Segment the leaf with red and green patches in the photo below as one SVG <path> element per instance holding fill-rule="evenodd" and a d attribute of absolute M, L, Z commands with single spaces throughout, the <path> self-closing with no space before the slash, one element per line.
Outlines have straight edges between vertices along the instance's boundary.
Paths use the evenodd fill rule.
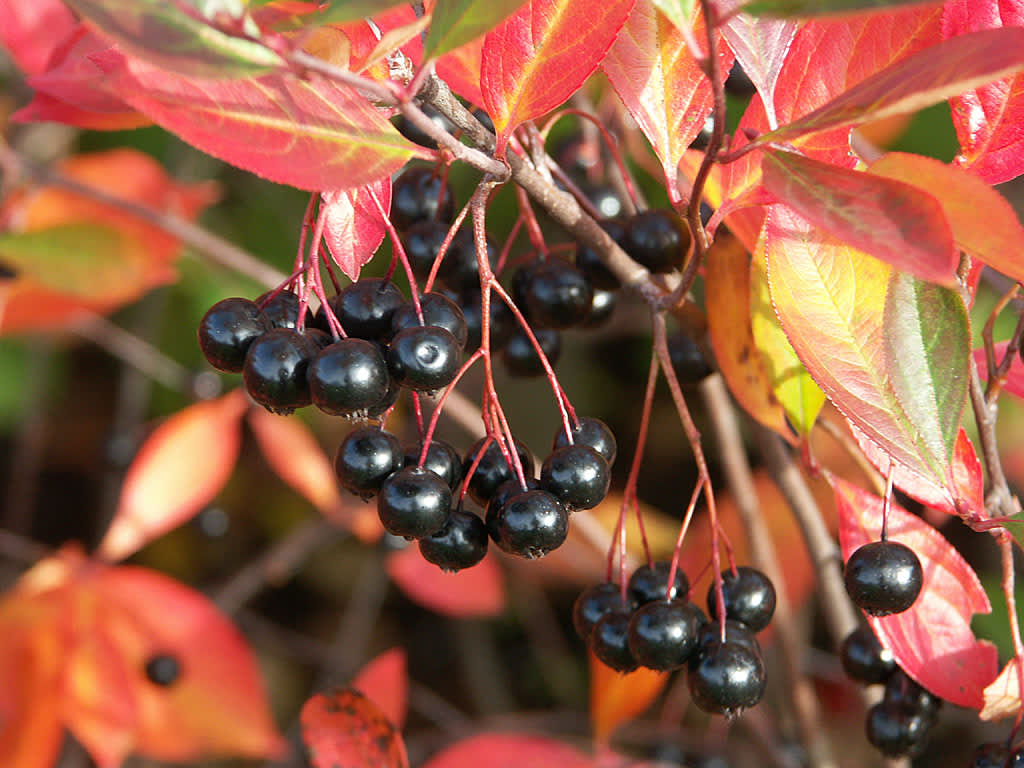
<path fill-rule="evenodd" d="M 750 266 L 750 305 L 751 327 L 754 341 L 775 396 L 784 409 L 790 423 L 801 437 L 807 437 L 826 399 L 825 395 L 811 377 L 786 337 L 771 302 L 764 248 L 764 238 L 761 237 Z"/>
<path fill-rule="evenodd" d="M 315 695 L 304 704 L 300 717 L 303 740 L 308 750 L 313 768 L 408 768 L 409 763 L 404 742 L 399 732 L 378 707 L 364 694 L 351 687 Z"/>
<path fill-rule="evenodd" d="M 248 0 L 251 6 L 278 5 L 286 5 L 288 13 L 275 20 L 274 27 L 281 29 L 292 29 L 302 27 L 335 25 L 371 17 L 403 3 L 403 0 L 335 0 L 325 3 L 320 0 L 289 0 L 285 3 L 275 0 Z M 262 22 L 265 11 L 261 10 L 257 14 Z"/>
<path fill-rule="evenodd" d="M 1024 230 L 1013 208 L 1004 197 L 976 174 L 923 156 L 903 153 L 889 153 L 868 168 L 869 173 L 904 182 L 927 192 L 939 202 L 947 219 L 956 247 L 1015 280 L 1024 280 L 1024 256 L 1021 252 L 1021 245 L 1024 241 Z"/>
<path fill-rule="evenodd" d="M 777 204 L 769 212 L 766 227 L 766 249 L 771 297 L 783 329 L 805 367 L 847 420 L 897 463 L 941 488 L 948 488 L 956 438 L 966 400 L 969 329 L 965 308 L 954 292 L 894 270 L 890 265 L 826 237 L 789 208 Z"/>
<path fill-rule="evenodd" d="M 691 27 L 694 10 L 696 4 L 695 0 L 652 0 L 655 7 L 679 29 L 685 29 Z"/>
<path fill-rule="evenodd" d="M 721 28 L 723 36 L 735 54 L 744 71 L 762 97 L 762 102 L 766 111 L 769 127 L 777 127 L 774 103 L 774 96 L 776 84 L 790 47 L 800 27 L 800 22 L 792 20 L 757 19 L 742 12 L 731 17 Z"/>
<path fill-rule="evenodd" d="M 193 77 L 228 78 L 265 73 L 282 66 L 284 62 L 279 55 L 266 46 L 240 36 L 226 34 L 200 17 L 201 9 L 196 3 L 196 16 L 186 12 L 175 3 L 164 0 L 67 0 L 68 5 L 126 51 L 155 65 Z"/>
<path fill-rule="evenodd" d="M 486 557 L 474 567 L 455 572 L 446 572 L 424 559 L 420 553 L 418 547 L 409 547 L 401 551 L 389 554 L 385 563 L 386 570 L 391 578 L 410 600 L 423 607 L 442 615 L 457 617 L 486 617 L 499 615 L 505 607 L 505 593 L 504 576 L 493 556 Z"/>
<path fill-rule="evenodd" d="M 864 80 L 826 104 L 801 118 L 757 138 L 754 143 L 759 145 L 791 139 L 841 126 L 851 126 L 896 115 L 912 113 L 998 79 L 1016 74 L 1024 69 L 1024 28 L 1007 27 L 970 33 L 949 39 L 920 51 Z"/>
<path fill-rule="evenodd" d="M 432 12 L 432 20 L 425 44 L 425 57 L 435 58 L 472 41 L 490 31 L 518 9 L 525 0 L 436 0 Z"/>
<path fill-rule="evenodd" d="M 98 549 L 99 556 L 112 561 L 126 558 L 151 541 L 187 521 L 196 514 L 220 492 L 233 470 L 239 453 L 241 437 L 241 418 L 248 406 L 242 390 L 236 390 L 218 399 L 195 404 L 180 411 L 158 427 L 142 446 L 127 472 L 115 516 Z"/>
<path fill-rule="evenodd" d="M 680 201 L 676 180 L 677 167 L 684 153 L 702 129 L 712 106 L 712 94 L 709 81 L 691 54 L 683 35 L 649 0 L 636 0 L 636 4 L 601 65 L 616 92 L 651 143 L 662 164 L 670 197 L 674 201 Z M 722 71 L 728 71 L 732 64 L 732 56 L 725 44 L 720 44 L 718 54 Z M 699 39 L 704 40 L 704 25 L 701 17 L 693 26 L 692 33 Z"/>
<path fill-rule="evenodd" d="M 1024 173 L 1024 74 L 1019 73 L 963 92 L 950 99 L 953 121 L 961 149 L 956 163 L 969 169 L 990 184 L 1002 183 Z M 1024 27 L 1024 2 L 1020 0 L 953 0 L 943 5 L 942 31 L 945 38 L 979 30 L 1004 27 Z"/>
<path fill-rule="evenodd" d="M 322 213 L 325 218 L 324 237 L 332 257 L 343 273 L 353 281 L 357 280 L 362 267 L 371 260 L 387 232 L 383 215 L 374 202 L 374 195 L 387 215 L 391 201 L 391 177 L 384 177 L 364 187 L 342 191 L 322 192 L 321 197 L 326 210 Z"/>
<path fill-rule="evenodd" d="M 953 286 L 959 259 L 943 210 L 936 199 L 929 194 L 909 184 L 820 162 L 793 152 L 766 149 L 762 157 L 763 184 L 769 192 L 823 232 L 922 279 Z"/>
<path fill-rule="evenodd" d="M 524 122 L 541 116 L 567 100 L 598 67 L 629 15 L 636 0 L 528 0 L 520 9 L 485 36 L 482 53 L 481 88 L 485 107 L 493 121 L 498 135 L 497 151 L 501 154 L 513 130 Z"/>
<path fill-rule="evenodd" d="M 984 690 L 998 674 L 997 651 L 991 643 L 977 640 L 970 628 L 971 615 L 991 612 L 991 606 L 976 574 L 955 549 L 941 534 L 918 517 L 910 514 L 894 503 L 890 505 L 887 521 L 888 538 L 910 547 L 917 555 L 923 567 L 923 588 L 911 609 L 888 617 L 867 617 L 882 645 L 892 652 L 899 666 L 911 677 L 934 694 L 960 706 L 981 709 L 984 705 Z M 839 516 L 839 537 L 844 561 L 859 547 L 878 539 L 882 521 L 883 500 L 837 477 L 831 477 Z"/>
<path fill-rule="evenodd" d="M 849 14 L 867 11 L 882 11 L 902 5 L 919 5 L 930 0 L 754 0 L 742 6 L 746 13 L 776 17 L 804 17 Z M 938 0 L 931 0 L 933 4 L 938 4 Z"/>
<path fill-rule="evenodd" d="M 202 81 L 178 76 L 113 51 L 93 58 L 109 77 L 117 94 L 156 123 L 205 152 L 268 179 L 308 190 L 338 190 L 364 186 L 392 173 L 414 157 L 431 157 L 431 153 L 404 139 L 377 109 L 350 87 L 320 79 L 310 82 L 278 75 L 227 81 Z"/>

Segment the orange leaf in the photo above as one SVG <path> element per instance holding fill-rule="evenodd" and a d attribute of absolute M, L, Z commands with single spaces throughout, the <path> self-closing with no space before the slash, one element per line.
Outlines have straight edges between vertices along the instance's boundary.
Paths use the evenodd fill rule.
<path fill-rule="evenodd" d="M 98 549 L 98 555 L 112 561 L 127 557 L 154 539 L 189 520 L 217 495 L 231 474 L 240 448 L 240 419 L 247 406 L 242 390 L 236 390 L 221 398 L 187 407 L 162 424 L 144 444 L 126 474 L 121 497 L 114 519 Z"/>
<path fill-rule="evenodd" d="M 744 409 L 759 422 L 792 442 L 795 438 L 787 423 L 785 410 L 775 395 L 770 375 L 758 350 L 752 329 L 750 311 L 750 266 L 748 253 L 737 239 L 725 232 L 719 232 L 706 260 L 705 291 L 710 336 L 718 365 L 731 391 Z"/>
<path fill-rule="evenodd" d="M 404 725 L 408 707 L 409 685 L 406 652 L 400 648 L 394 648 L 378 656 L 365 665 L 351 682 L 350 687 L 357 689 L 374 701 L 381 711 L 400 731 Z"/>
<path fill-rule="evenodd" d="M 505 603 L 504 577 L 493 556 L 487 557 L 475 566 L 453 573 L 445 572 L 436 566 L 424 560 L 417 547 L 409 546 L 403 550 L 389 554 L 386 560 L 386 568 L 391 578 L 410 599 L 420 605 L 443 615 L 458 617 L 474 617 L 495 616 L 503 610 Z"/>
<path fill-rule="evenodd" d="M 404 743 L 396 728 L 373 702 L 359 691 L 350 688 L 335 690 L 327 694 L 316 694 L 305 703 L 300 716 L 303 739 L 309 751 L 312 764 L 317 768 L 408 768 L 409 763 Z"/>
<path fill-rule="evenodd" d="M 661 692 L 669 679 L 669 674 L 640 668 L 625 675 L 611 669 L 598 660 L 592 652 L 588 652 L 589 666 L 591 675 L 590 714 L 595 740 L 598 745 L 607 745 L 609 739 L 618 727 L 642 713 Z"/>

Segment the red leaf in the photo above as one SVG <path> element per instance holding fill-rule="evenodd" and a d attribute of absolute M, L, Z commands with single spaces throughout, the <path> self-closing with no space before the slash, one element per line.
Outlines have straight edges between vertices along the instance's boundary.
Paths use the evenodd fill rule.
<path fill-rule="evenodd" d="M 1011 361 L 1010 367 L 1006 375 L 1006 380 L 1002 386 L 1005 391 L 1019 398 L 1024 398 L 1024 364 L 1021 360 L 1019 355 L 1014 355 Z M 988 372 L 984 346 L 973 351 L 973 355 L 981 380 L 987 380 Z M 1004 341 L 995 344 L 995 360 L 997 365 L 1003 359 L 1008 342 Z"/>
<path fill-rule="evenodd" d="M 902 153 L 889 153 L 870 166 L 869 173 L 906 182 L 935 197 L 941 205 L 948 221 L 956 247 L 1016 280 L 1024 280 L 1024 260 L 1019 253 L 1019 246 L 1024 240 L 1024 230 L 1013 208 L 1002 195 L 976 175 L 927 157 Z"/>
<path fill-rule="evenodd" d="M 361 188 L 341 191 L 324 192 L 321 196 L 326 210 L 326 218 L 324 236 L 334 261 L 352 281 L 356 281 L 363 266 L 370 261 L 383 240 L 387 230 L 384 220 L 371 195 L 375 195 L 385 212 L 389 211 L 391 198 L 391 177 L 384 177 Z"/>
<path fill-rule="evenodd" d="M 762 168 L 764 186 L 780 201 L 788 205 L 814 226 L 826 233 L 919 278 L 946 285 L 955 285 L 955 273 L 959 260 L 945 215 L 937 200 L 928 193 L 908 184 L 816 161 L 793 152 L 770 150 L 763 153 Z"/>
<path fill-rule="evenodd" d="M 408 708 L 409 684 L 406 652 L 399 648 L 394 648 L 378 656 L 365 665 L 349 685 L 360 691 L 372 700 L 389 720 L 399 731 L 403 728 Z"/>
<path fill-rule="evenodd" d="M 956 162 L 969 168 L 991 185 L 1007 181 L 1024 172 L 1024 74 L 1020 73 L 959 94 L 950 100 L 954 125 L 962 148 Z M 1024 27 L 1024 3 L 1019 0 L 953 0 L 943 5 L 942 31 L 945 38 L 979 30 L 1013 26 Z"/>
<path fill-rule="evenodd" d="M 679 193 L 676 183 L 677 168 L 684 152 L 701 130 L 712 105 L 712 95 L 709 81 L 691 54 L 682 33 L 648 0 L 638 0 L 602 64 L 602 68 L 619 96 L 654 148 L 662 164 L 670 197 L 678 202 Z M 718 54 L 722 71 L 729 71 L 733 59 L 724 43 L 720 44 Z M 704 40 L 704 26 L 702 16 L 694 26 L 693 33 L 699 40 Z"/>
<path fill-rule="evenodd" d="M 58 0 L 34 0 L 30 2 L 20 2 L 16 0 L 4 0 L 0 5 L 0 42 L 23 73 L 33 76 L 47 69 L 52 52 L 77 23 L 67 6 Z"/>
<path fill-rule="evenodd" d="M 397 170 L 411 157 L 430 157 L 430 153 L 403 138 L 377 109 L 350 87 L 320 79 L 310 82 L 279 75 L 215 82 L 181 77 L 120 54 L 111 52 L 93 57 L 120 96 L 159 125 L 206 152 L 270 180 L 310 190 L 337 190 L 363 186 Z"/>
<path fill-rule="evenodd" d="M 404 743 L 397 729 L 371 700 L 358 691 L 350 689 L 336 689 L 329 693 L 315 695 L 304 704 L 300 717 L 303 739 L 308 749 L 313 768 L 408 768 L 409 763 Z"/>
<path fill-rule="evenodd" d="M 441 56 L 435 63 L 435 69 L 438 75 L 447 82 L 453 91 L 474 105 L 484 106 L 484 99 L 480 89 L 482 53 L 485 38 L 481 37 Z"/>
<path fill-rule="evenodd" d="M 429 760 L 423 768 L 510 768 L 595 768 L 595 761 L 570 745 L 539 736 L 512 733 L 504 734 L 494 733 L 477 735 L 454 744 Z"/>
<path fill-rule="evenodd" d="M 240 420 L 248 405 L 240 389 L 220 398 L 187 407 L 163 423 L 144 443 L 126 475 L 119 504 L 113 520 L 98 549 L 99 556 L 112 561 L 128 557 L 149 542 L 190 519 L 215 497 L 230 476 L 238 455 L 240 444 Z"/>
<path fill-rule="evenodd" d="M 389 554 L 386 560 L 386 568 L 391 578 L 410 600 L 440 614 L 455 617 L 484 617 L 497 615 L 503 610 L 505 603 L 504 577 L 493 556 L 487 557 L 476 566 L 453 573 L 443 572 L 436 566 L 423 559 L 417 547 L 411 546 L 401 551 Z"/>
<path fill-rule="evenodd" d="M 537 118 L 561 104 L 574 93 L 598 66 L 625 22 L 635 0 L 529 0 L 519 10 L 486 35 L 483 46 L 481 86 L 485 106 L 495 125 L 498 136 L 497 152 L 502 153 L 513 130 L 523 122 Z"/>
<path fill-rule="evenodd" d="M 774 108 L 774 96 L 776 84 L 790 47 L 800 27 L 800 22 L 793 20 L 758 18 L 742 12 L 732 16 L 722 27 L 722 33 L 743 69 L 760 94 L 768 116 L 768 125 L 773 128 L 778 126 Z"/>
<path fill-rule="evenodd" d="M 922 520 L 893 504 L 888 515 L 888 537 L 913 549 L 923 565 L 924 577 L 922 592 L 913 606 L 905 612 L 885 617 L 868 617 L 876 635 L 910 677 L 936 695 L 958 705 L 981 710 L 984 704 L 983 691 L 998 674 L 997 654 L 994 645 L 976 639 L 970 628 L 971 616 L 976 613 L 990 613 L 991 606 L 976 574 L 941 534 Z M 840 523 L 839 534 L 844 561 L 858 548 L 878 538 L 882 519 L 882 499 L 836 477 L 832 477 Z"/>

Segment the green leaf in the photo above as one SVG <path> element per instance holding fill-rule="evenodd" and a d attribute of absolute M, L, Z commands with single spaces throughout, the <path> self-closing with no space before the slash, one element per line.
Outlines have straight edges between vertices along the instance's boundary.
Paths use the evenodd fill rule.
<path fill-rule="evenodd" d="M 68 5 L 128 51 L 159 66 L 191 76 L 213 78 L 227 78 L 264 73 L 279 68 L 284 63 L 277 54 L 256 42 L 223 33 L 201 19 L 189 15 L 167 0 L 68 0 Z M 202 8 L 196 7 L 197 14 L 202 14 Z"/>
<path fill-rule="evenodd" d="M 688 30 L 692 28 L 693 8 L 694 10 L 695 0 L 652 0 L 654 6 L 670 20 L 674 26 L 680 29 Z"/>
<path fill-rule="evenodd" d="M 848 14 L 860 11 L 879 10 L 907 5 L 938 4 L 920 0 L 754 0 L 743 7 L 743 11 L 750 14 L 777 17 L 809 17 Z"/>
<path fill-rule="evenodd" d="M 316 27 L 343 23 L 371 17 L 396 6 L 403 4 L 404 0 L 333 0 L 308 15 L 296 15 L 275 27 L 281 29 L 292 29 L 306 27 Z M 275 0 L 256 0 L 250 4 L 265 5 Z"/>
<path fill-rule="evenodd" d="M 425 44 L 424 59 L 433 59 L 470 41 L 490 31 L 524 4 L 524 0 L 438 0 L 433 10 L 431 26 Z"/>

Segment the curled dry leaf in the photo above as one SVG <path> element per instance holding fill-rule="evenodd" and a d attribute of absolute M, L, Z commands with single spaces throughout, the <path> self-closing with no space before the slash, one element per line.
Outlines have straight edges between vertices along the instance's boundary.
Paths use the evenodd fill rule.
<path fill-rule="evenodd" d="M 907 674 L 934 694 L 957 705 L 980 710 L 984 705 L 984 691 L 998 674 L 997 652 L 991 643 L 977 640 L 970 628 L 972 614 L 991 612 L 991 605 L 974 571 L 940 533 L 919 518 L 892 504 L 889 511 L 888 538 L 910 547 L 920 559 L 924 574 L 922 591 L 914 605 L 904 612 L 884 617 L 867 617 L 877 636 Z M 836 477 L 832 477 L 840 522 L 839 535 L 844 561 L 860 546 L 878 539 L 882 518 L 882 499 Z"/>
<path fill-rule="evenodd" d="M 350 687 L 357 689 L 370 698 L 397 729 L 401 730 L 404 726 L 408 708 L 409 688 L 409 680 L 407 668 L 407 655 L 402 648 L 394 648 L 377 656 L 365 665 L 351 682 Z"/>
<path fill-rule="evenodd" d="M 386 569 L 391 578 L 407 597 L 414 602 L 439 614 L 455 617 L 484 617 L 498 615 L 505 607 L 504 576 L 493 555 L 488 556 L 475 566 L 453 573 L 445 572 L 423 558 L 417 546 L 409 546 L 401 551 L 390 553 L 386 560 Z"/>
<path fill-rule="evenodd" d="M 1000 719 L 1017 715 L 1021 708 L 1020 687 L 1020 664 L 1018 659 L 1014 658 L 1007 663 L 996 678 L 984 691 L 984 706 L 979 714 L 979 719 L 987 721 Z"/>
<path fill-rule="evenodd" d="M 398 730 L 374 702 L 362 693 L 352 688 L 346 688 L 312 696 L 304 705 L 300 717 L 303 739 L 307 747 L 314 768 L 409 768 L 405 745 Z"/>
<path fill-rule="evenodd" d="M 236 390 L 223 397 L 189 406 L 165 421 L 145 442 L 126 473 L 121 496 L 115 516 L 98 549 L 100 556 L 112 562 L 129 556 L 154 539 L 189 520 L 217 495 L 229 478 L 238 456 L 241 438 L 241 418 L 248 405 L 242 390 Z"/>

